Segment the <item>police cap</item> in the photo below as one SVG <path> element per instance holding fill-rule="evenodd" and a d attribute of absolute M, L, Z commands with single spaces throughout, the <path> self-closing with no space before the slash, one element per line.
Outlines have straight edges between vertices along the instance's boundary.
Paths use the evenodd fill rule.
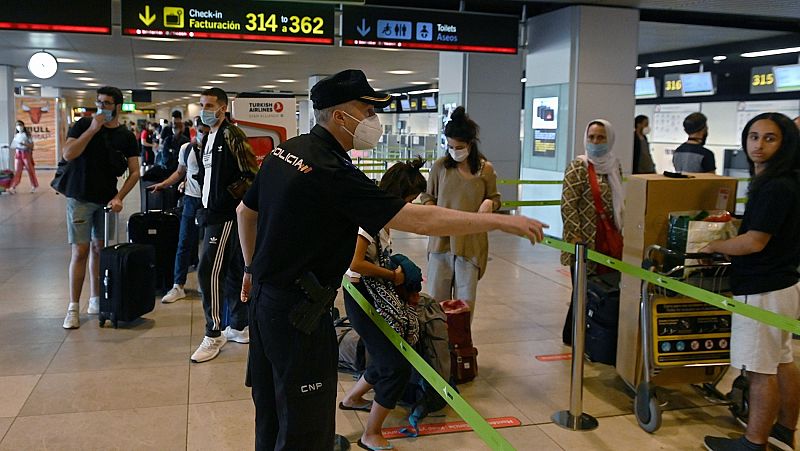
<path fill-rule="evenodd" d="M 311 98 L 314 109 L 319 110 L 351 101 L 356 100 L 382 108 L 388 105 L 391 101 L 391 95 L 377 92 L 368 84 L 365 74 L 361 70 L 353 69 L 348 69 L 320 80 L 311 88 Z"/>

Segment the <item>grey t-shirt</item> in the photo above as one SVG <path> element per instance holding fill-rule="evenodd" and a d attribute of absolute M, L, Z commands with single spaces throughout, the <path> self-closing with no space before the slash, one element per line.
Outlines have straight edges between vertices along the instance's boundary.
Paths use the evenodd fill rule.
<path fill-rule="evenodd" d="M 674 169 L 678 172 L 703 173 L 712 172 L 716 170 L 714 154 L 708 149 L 699 144 L 695 144 L 686 142 L 680 145 L 675 151 L 673 155 L 673 161 Z"/>

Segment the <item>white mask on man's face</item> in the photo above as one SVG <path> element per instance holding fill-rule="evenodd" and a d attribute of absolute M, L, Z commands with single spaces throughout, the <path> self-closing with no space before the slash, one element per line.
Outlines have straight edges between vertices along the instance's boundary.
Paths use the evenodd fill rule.
<path fill-rule="evenodd" d="M 380 120 L 377 115 L 373 115 L 360 120 L 357 119 L 347 112 L 343 111 L 342 112 L 359 123 L 352 133 L 346 127 L 342 126 L 345 131 L 353 137 L 353 150 L 366 150 L 373 149 L 379 142 L 383 132 Z"/>

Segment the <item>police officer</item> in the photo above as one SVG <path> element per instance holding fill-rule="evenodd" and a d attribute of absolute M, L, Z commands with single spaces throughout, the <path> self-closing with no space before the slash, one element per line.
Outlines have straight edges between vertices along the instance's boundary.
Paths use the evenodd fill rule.
<path fill-rule="evenodd" d="M 310 132 L 282 143 L 264 161 L 253 185 L 237 209 L 239 232 L 245 265 L 241 300 L 250 300 L 250 341 L 248 370 L 256 412 L 256 450 L 330 450 L 334 442 L 338 352 L 336 338 L 328 308 L 352 257 L 359 225 L 372 235 L 386 225 L 394 229 L 428 235 L 456 235 L 498 230 L 524 236 L 534 242 L 542 239 L 543 223 L 521 216 L 469 213 L 436 207 L 409 204 L 382 191 L 351 163 L 347 150 L 374 148 L 383 132 L 374 108 L 387 106 L 392 97 L 373 91 L 361 70 L 346 70 L 317 82 L 310 92 L 317 124 Z"/>

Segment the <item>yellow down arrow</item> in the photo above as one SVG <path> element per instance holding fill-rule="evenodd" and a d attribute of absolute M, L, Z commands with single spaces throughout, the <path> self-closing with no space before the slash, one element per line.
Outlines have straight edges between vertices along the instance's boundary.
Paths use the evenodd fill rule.
<path fill-rule="evenodd" d="M 151 15 L 150 12 L 149 5 L 146 5 L 144 15 L 140 13 L 139 14 L 139 18 L 145 25 L 146 26 L 150 26 L 156 19 L 156 15 L 154 14 Z"/>

